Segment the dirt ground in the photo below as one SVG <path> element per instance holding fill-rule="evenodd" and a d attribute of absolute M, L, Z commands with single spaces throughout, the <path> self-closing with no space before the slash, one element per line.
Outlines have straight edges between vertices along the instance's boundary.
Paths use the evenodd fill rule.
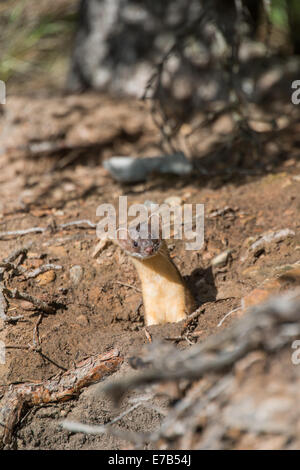
<path fill-rule="evenodd" d="M 195 165 L 196 170 L 188 177 L 153 176 L 147 182 L 134 185 L 121 185 L 115 182 L 101 164 L 104 159 L 114 155 L 154 156 L 164 153 L 160 144 L 161 136 L 152 121 L 147 104 L 132 100 L 115 100 L 107 96 L 89 94 L 79 96 L 48 97 L 44 96 L 11 97 L 3 108 L 0 120 L 1 141 L 0 166 L 0 260 L 4 259 L 18 247 L 28 246 L 28 252 L 19 265 L 27 272 L 47 263 L 58 267 L 28 280 L 24 275 L 7 277 L 6 285 L 55 305 L 55 314 L 40 316 L 29 301 L 10 299 L 8 316 L 22 315 L 21 319 L 2 327 L 5 337 L 6 350 L 6 365 L 0 365 L 1 389 L 12 383 L 43 381 L 88 356 L 116 348 L 124 358 L 123 364 L 107 381 L 133 373 L 132 358 L 140 356 L 149 341 L 144 328 L 139 282 L 134 267 L 119 249 L 111 245 L 95 258 L 93 252 L 98 241 L 94 229 L 83 223 L 62 229 L 57 226 L 66 222 L 88 220 L 97 223 L 96 208 L 100 203 L 113 203 L 117 208 L 119 195 L 127 195 L 129 203 L 142 203 L 149 199 L 159 203 L 176 196 L 184 203 L 205 203 L 205 243 L 201 251 L 185 251 L 183 242 L 169 242 L 172 258 L 186 278 L 203 310 L 197 321 L 193 325 L 189 340 L 176 341 L 183 328 L 183 323 L 147 327 L 153 340 L 175 341 L 179 348 L 185 348 L 228 326 L 237 316 L 232 314 L 219 326 L 220 322 L 228 312 L 239 307 L 243 298 L 266 279 L 274 276 L 279 268 L 300 262 L 299 210 L 300 206 L 300 122 L 286 129 L 283 122 L 276 142 L 270 135 L 258 152 L 258 159 L 251 160 L 253 153 L 247 143 L 236 140 L 226 147 L 212 140 L 211 129 L 194 136 L 193 149 L 200 157 L 209 153 L 219 158 L 199 158 Z M 112 449 L 127 448 L 131 445 L 122 439 L 105 434 L 98 436 L 71 433 L 62 429 L 59 424 L 64 418 L 91 424 L 106 424 L 134 403 L 137 392 L 128 395 L 121 408 L 115 408 L 108 397 L 98 393 L 97 385 L 92 385 L 68 402 L 30 408 L 22 417 L 7 448 L 26 449 Z M 167 404 L 167 396 L 148 400 L 117 421 L 121 430 L 150 431 L 158 427 Z M 266 232 L 288 229 L 290 234 L 270 243 L 258 252 L 244 257 L 250 242 Z M 216 136 L 229 135 L 230 127 L 226 118 L 221 118 L 212 127 Z M 47 231 L 16 236 L 2 233 L 27 229 L 32 227 L 48 227 Z M 214 265 L 213 258 L 227 250 L 231 251 L 224 265 Z M 41 351 L 16 348 L 34 344 L 38 330 Z M 245 157 L 237 167 L 237 154 Z M 260 128 L 262 136 L 268 135 L 268 129 Z"/>

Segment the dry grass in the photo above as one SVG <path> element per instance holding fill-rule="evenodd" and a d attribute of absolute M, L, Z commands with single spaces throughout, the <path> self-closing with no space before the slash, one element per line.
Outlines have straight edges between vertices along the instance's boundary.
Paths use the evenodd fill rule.
<path fill-rule="evenodd" d="M 76 22 L 77 1 L 57 0 L 53 3 L 43 0 L 8 0 L 0 4 L 0 76 L 9 86 L 8 91 L 23 89 L 25 83 L 29 92 L 42 86 L 46 88 L 60 88 L 64 82 L 69 59 Z"/>

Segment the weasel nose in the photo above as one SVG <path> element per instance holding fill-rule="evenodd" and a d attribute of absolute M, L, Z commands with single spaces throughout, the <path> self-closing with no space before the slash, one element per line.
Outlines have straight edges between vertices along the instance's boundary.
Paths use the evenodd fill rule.
<path fill-rule="evenodd" d="M 149 246 L 145 248 L 146 255 L 147 254 L 152 254 L 153 252 L 153 247 L 151 246 Z"/>

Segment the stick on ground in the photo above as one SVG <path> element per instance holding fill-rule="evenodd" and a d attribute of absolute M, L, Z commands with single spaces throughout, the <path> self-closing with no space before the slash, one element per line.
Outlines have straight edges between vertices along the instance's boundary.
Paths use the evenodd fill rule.
<path fill-rule="evenodd" d="M 123 361 L 123 359 L 118 350 L 114 349 L 108 352 L 87 358 L 79 363 L 73 368 L 64 373 L 60 373 L 46 381 L 39 383 L 28 383 L 12 385 L 8 388 L 1 401 L 0 414 L 0 447 L 11 442 L 14 429 L 18 423 L 24 411 L 24 409 L 38 405 L 66 401 L 79 394 L 82 388 L 86 387 L 100 380 L 116 371 Z"/>

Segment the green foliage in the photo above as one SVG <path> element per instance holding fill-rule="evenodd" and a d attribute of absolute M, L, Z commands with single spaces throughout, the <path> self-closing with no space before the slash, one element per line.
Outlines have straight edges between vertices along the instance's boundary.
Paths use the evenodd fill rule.
<path fill-rule="evenodd" d="M 59 0 L 55 2 L 42 2 L 31 0 L 9 0 L 0 5 L 0 79 L 8 82 L 13 78 L 21 81 L 30 78 L 31 74 L 46 74 L 58 62 L 67 59 L 71 46 L 71 41 L 76 24 L 76 2 L 69 2 L 65 0 Z"/>
<path fill-rule="evenodd" d="M 271 7 L 271 22 L 278 28 L 285 31 L 291 40 L 294 48 L 295 53 L 299 54 L 300 50 L 300 0 L 272 0 Z"/>
<path fill-rule="evenodd" d="M 287 5 L 286 0 L 272 0 L 271 5 L 271 13 L 270 18 L 272 23 L 276 26 L 283 29 L 287 30 L 289 26 L 287 10 Z"/>

